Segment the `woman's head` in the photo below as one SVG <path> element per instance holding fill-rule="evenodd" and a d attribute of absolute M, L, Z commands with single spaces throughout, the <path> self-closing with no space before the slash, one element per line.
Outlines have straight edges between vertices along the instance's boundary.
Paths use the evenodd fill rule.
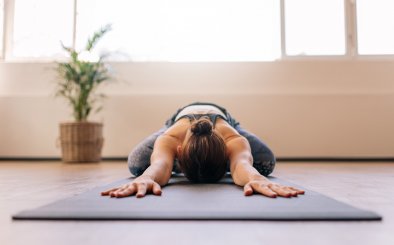
<path fill-rule="evenodd" d="M 190 130 L 187 134 L 183 143 L 178 150 L 178 158 L 181 170 L 190 181 L 195 182 L 216 182 L 225 175 L 227 160 L 225 144 L 221 136 L 216 133 L 213 128 L 213 125 L 209 119 L 205 118 L 201 118 L 192 123 Z"/>

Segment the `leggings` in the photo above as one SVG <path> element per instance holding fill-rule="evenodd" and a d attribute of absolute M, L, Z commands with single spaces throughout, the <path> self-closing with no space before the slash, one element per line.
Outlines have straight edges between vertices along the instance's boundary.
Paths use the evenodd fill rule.
<path fill-rule="evenodd" d="M 253 158 L 253 166 L 258 172 L 264 176 L 268 176 L 274 169 L 276 161 L 275 156 L 265 143 L 255 135 L 243 129 L 237 121 L 223 108 L 214 104 L 197 102 L 189 105 L 203 104 L 207 104 L 216 106 L 223 111 L 228 119 L 229 124 L 234 127 L 237 132 L 248 140 L 251 147 L 251 151 Z M 178 110 L 166 123 L 162 128 L 145 139 L 136 146 L 131 152 L 128 157 L 128 166 L 131 173 L 135 176 L 139 176 L 150 166 L 150 159 L 156 139 L 175 123 L 175 117 L 184 107 Z M 179 163 L 175 159 L 173 170 L 176 173 L 180 173 Z"/>

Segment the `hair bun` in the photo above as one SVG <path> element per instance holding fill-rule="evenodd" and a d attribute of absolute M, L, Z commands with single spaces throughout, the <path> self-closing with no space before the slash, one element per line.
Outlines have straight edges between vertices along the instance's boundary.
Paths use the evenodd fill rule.
<path fill-rule="evenodd" d="M 212 122 L 208 119 L 204 118 L 202 118 L 198 120 L 191 125 L 191 131 L 193 134 L 198 136 L 203 135 L 211 135 L 212 133 L 213 126 Z"/>

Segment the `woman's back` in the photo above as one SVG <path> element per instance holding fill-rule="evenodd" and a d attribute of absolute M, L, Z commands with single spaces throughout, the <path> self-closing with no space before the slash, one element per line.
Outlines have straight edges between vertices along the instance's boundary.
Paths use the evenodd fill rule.
<path fill-rule="evenodd" d="M 169 128 L 167 130 L 164 134 L 174 137 L 178 139 L 180 143 L 183 142 L 189 129 L 190 129 L 191 124 L 194 120 L 199 119 L 203 117 L 207 117 L 212 122 L 215 132 L 219 134 L 223 139 L 225 143 L 230 139 L 237 136 L 240 136 L 238 132 L 226 121 L 227 119 L 225 114 L 215 106 L 207 105 L 194 105 L 185 108 L 179 112 L 175 119 L 175 123 Z"/>
<path fill-rule="evenodd" d="M 221 116 L 225 119 L 227 119 L 226 115 L 220 110 L 216 107 L 211 105 L 193 105 L 191 106 L 185 107 L 184 109 L 179 112 L 175 119 L 175 121 L 179 120 L 181 118 L 186 115 L 190 115 L 197 114 L 197 115 L 202 114 L 216 114 Z"/>

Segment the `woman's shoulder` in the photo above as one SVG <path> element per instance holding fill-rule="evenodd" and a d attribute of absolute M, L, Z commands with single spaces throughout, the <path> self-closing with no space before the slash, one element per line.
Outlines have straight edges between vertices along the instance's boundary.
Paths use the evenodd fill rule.
<path fill-rule="evenodd" d="M 242 136 L 227 122 L 227 121 L 221 118 L 219 118 L 216 123 L 215 127 L 218 133 L 221 134 L 222 137 L 225 143 L 234 138 Z"/>
<path fill-rule="evenodd" d="M 190 127 L 190 123 L 188 119 L 186 118 L 182 118 L 176 122 L 164 132 L 162 136 L 166 136 L 173 137 L 181 141 L 183 141 L 184 138 L 189 127 Z"/>

